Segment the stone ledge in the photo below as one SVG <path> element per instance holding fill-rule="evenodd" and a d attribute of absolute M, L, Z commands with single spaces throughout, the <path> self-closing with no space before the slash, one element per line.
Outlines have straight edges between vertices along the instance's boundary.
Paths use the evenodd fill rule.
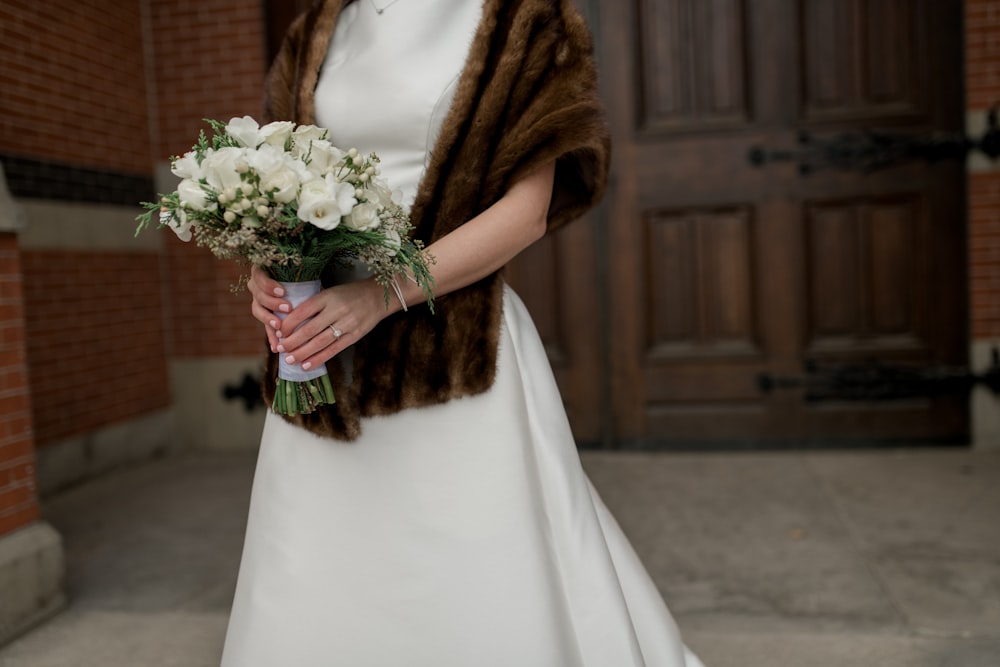
<path fill-rule="evenodd" d="M 61 536 L 46 522 L 37 522 L 0 538 L 0 598 L 0 646 L 53 615 L 66 605 L 66 597 L 63 590 L 65 566 Z"/>
<path fill-rule="evenodd" d="M 176 450 L 180 447 L 177 437 L 176 416 L 173 407 L 134 418 L 128 421 L 109 425 L 88 433 L 73 437 L 54 443 L 42 445 L 36 448 L 37 482 L 40 493 L 43 497 L 68 486 L 99 475 L 123 465 L 148 461 Z"/>
<path fill-rule="evenodd" d="M 245 374 L 260 374 L 261 357 L 256 355 L 244 357 L 207 357 L 171 360 L 170 367 L 173 405 L 177 413 L 178 434 L 181 441 L 189 444 L 192 448 L 212 450 L 236 450 L 253 451 L 258 447 L 266 413 L 262 407 L 248 413 L 241 402 L 224 400 L 222 387 L 227 384 L 239 384 Z"/>
<path fill-rule="evenodd" d="M 970 403 L 972 444 L 976 450 L 985 450 L 1000 451 L 1000 398 L 982 386 L 976 386 L 973 390 Z M 970 363 L 972 372 L 981 373 L 989 369 L 992 362 L 992 350 L 994 345 L 1000 346 L 1000 341 L 991 339 L 973 340 L 970 347 Z"/>
<path fill-rule="evenodd" d="M 966 135 L 970 137 L 979 138 L 983 136 L 987 130 L 987 123 L 988 109 L 974 109 L 966 111 L 966 121 L 965 125 Z M 1000 169 L 1000 163 L 989 159 L 986 155 L 977 151 L 969 153 L 966 163 L 967 171 L 971 173 L 997 173 Z"/>
<path fill-rule="evenodd" d="M 0 233 L 5 232 L 19 232 L 23 230 L 26 224 L 26 216 L 24 211 L 17 203 L 14 199 L 8 187 L 6 178 L 2 163 L 0 163 Z"/>

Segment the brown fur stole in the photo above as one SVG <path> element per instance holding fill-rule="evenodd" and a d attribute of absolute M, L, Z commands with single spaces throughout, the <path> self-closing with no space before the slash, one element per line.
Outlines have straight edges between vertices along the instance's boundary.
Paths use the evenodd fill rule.
<path fill-rule="evenodd" d="M 555 185 L 549 212 L 550 231 L 575 218 L 597 201 L 606 184 L 610 148 L 608 131 L 599 98 L 589 30 L 570 0 L 484 0 L 483 14 L 451 108 L 432 153 L 410 214 L 418 237 L 430 244 L 495 203 L 512 184 L 553 159 L 556 163 Z M 353 382 L 347 387 L 337 358 L 327 364 L 337 395 L 337 404 L 289 420 L 323 436 L 352 440 L 360 433 L 362 417 L 390 414 L 407 408 L 430 405 L 486 391 L 495 380 L 502 301 L 502 276 L 498 273 L 437 299 L 435 315 L 423 304 L 386 318 L 355 346 Z M 325 0 L 295 21 L 268 76 L 264 120 L 290 120 L 300 123 L 314 123 L 313 92 L 343 1 Z M 269 405 L 275 388 L 276 355 L 270 354 L 264 376 L 264 393 Z"/>

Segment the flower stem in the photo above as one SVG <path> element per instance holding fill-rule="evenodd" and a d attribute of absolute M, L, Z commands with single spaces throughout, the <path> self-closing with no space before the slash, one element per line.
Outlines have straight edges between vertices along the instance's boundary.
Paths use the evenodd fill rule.
<path fill-rule="evenodd" d="M 271 409 L 277 414 L 289 415 L 308 414 L 313 412 L 322 405 L 335 403 L 335 397 L 332 385 L 328 375 L 302 382 L 298 382 L 278 378 Z"/>

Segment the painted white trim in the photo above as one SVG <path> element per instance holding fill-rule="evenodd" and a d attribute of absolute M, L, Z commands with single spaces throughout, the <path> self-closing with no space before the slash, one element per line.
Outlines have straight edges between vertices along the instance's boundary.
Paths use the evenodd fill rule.
<path fill-rule="evenodd" d="M 29 223 L 19 238 L 20 248 L 30 250 L 71 250 L 137 252 L 157 252 L 163 245 L 163 234 L 170 232 L 146 231 L 136 236 L 136 216 L 142 212 L 138 202 L 133 206 L 31 199 L 22 199 L 21 203 Z"/>

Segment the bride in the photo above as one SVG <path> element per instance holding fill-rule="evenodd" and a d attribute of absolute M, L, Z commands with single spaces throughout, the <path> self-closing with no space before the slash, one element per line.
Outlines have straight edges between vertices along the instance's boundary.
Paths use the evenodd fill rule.
<path fill-rule="evenodd" d="M 426 307 L 419 287 L 408 283 L 386 308 L 382 288 L 362 273 L 334 283 L 294 309 L 280 286 L 258 270 L 251 275 L 252 313 L 264 324 L 271 350 L 264 391 L 270 401 L 277 356 L 306 369 L 325 363 L 334 382 L 338 403 L 294 419 L 268 414 L 262 438 L 240 571 L 222 662 L 225 667 L 639 667 L 700 667 L 700 662 L 686 650 L 658 591 L 583 472 L 542 344 L 521 301 L 501 279 L 501 267 L 545 233 L 575 218 L 599 199 L 607 178 L 609 138 L 598 96 L 589 32 L 570 0 L 325 0 L 296 20 L 267 78 L 266 118 L 329 127 L 333 144 L 378 153 L 384 178 L 401 192 L 416 229 L 434 257 L 436 313 Z"/>

